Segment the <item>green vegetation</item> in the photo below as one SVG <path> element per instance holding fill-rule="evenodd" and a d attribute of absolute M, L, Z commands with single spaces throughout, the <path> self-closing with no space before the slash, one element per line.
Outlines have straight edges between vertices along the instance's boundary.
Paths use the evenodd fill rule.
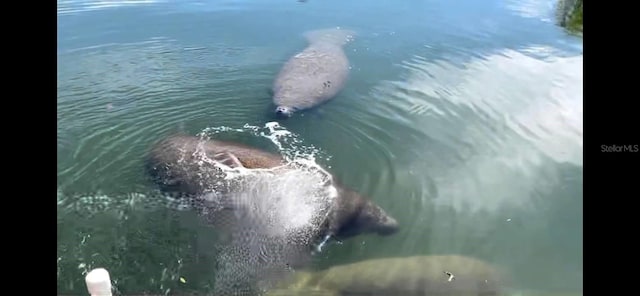
<path fill-rule="evenodd" d="M 569 30 L 578 32 L 582 33 L 583 29 L 583 1 L 581 0 L 577 0 L 579 1 L 576 1 L 575 7 L 573 11 L 569 17 L 569 19 L 567 23 L 567 27 Z"/>
<path fill-rule="evenodd" d="M 559 0 L 558 5 L 558 14 L 560 26 L 564 27 L 569 31 L 573 33 L 582 34 L 583 30 L 583 0 Z"/>

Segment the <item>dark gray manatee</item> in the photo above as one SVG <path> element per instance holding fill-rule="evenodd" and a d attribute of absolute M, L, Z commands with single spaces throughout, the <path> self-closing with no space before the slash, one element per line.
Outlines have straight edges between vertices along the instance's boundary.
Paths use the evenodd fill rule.
<path fill-rule="evenodd" d="M 307 31 L 304 35 L 309 44 L 304 50 L 292 57 L 286 62 L 273 83 L 273 101 L 276 106 L 275 112 L 279 115 L 289 117 L 296 111 L 312 108 L 333 98 L 344 88 L 349 72 L 349 62 L 342 47 L 352 40 L 353 31 L 336 28 Z"/>
<path fill-rule="evenodd" d="M 174 135 L 158 142 L 152 148 L 147 162 L 150 173 L 155 180 L 164 190 L 183 193 L 197 196 L 206 194 L 207 190 L 212 189 L 211 184 L 222 183 L 224 175 L 216 173 L 215 169 L 209 170 L 214 173 L 203 173 L 203 167 L 213 167 L 215 164 L 200 161 L 203 154 L 208 158 L 231 167 L 242 167 L 250 169 L 267 169 L 279 167 L 285 164 L 285 160 L 279 155 L 237 143 L 217 140 L 204 140 L 197 137 L 184 135 Z M 332 178 L 333 184 L 337 191 L 337 197 L 332 200 L 332 204 L 326 218 L 319 227 L 318 237 L 332 237 L 338 239 L 343 239 L 366 233 L 375 233 L 381 235 L 389 235 L 395 233 L 399 227 L 398 222 L 380 207 L 353 190 L 347 188 L 339 183 L 336 178 Z M 220 188 L 220 191 L 232 191 L 234 188 Z"/>

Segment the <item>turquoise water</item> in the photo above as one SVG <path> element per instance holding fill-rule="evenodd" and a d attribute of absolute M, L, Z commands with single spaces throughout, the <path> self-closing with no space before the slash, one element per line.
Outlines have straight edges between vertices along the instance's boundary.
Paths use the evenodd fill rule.
<path fill-rule="evenodd" d="M 330 246 L 313 263 L 316 268 L 380 257 L 438 254 L 464 254 L 506 267 L 519 290 L 582 292 L 582 143 L 582 42 L 554 24 L 554 1 L 539 0 L 385 1 L 163 1 L 58 1 L 58 294 L 85 294 L 84 273 L 94 267 L 107 267 L 120 294 L 210 292 L 215 272 L 211 230 L 188 213 L 161 206 L 154 194 L 154 187 L 145 174 L 143 161 L 150 144 L 177 129 L 194 135 L 208 128 L 257 126 L 274 120 L 268 88 L 285 60 L 307 45 L 302 35 L 307 30 L 341 26 L 357 32 L 353 41 L 344 48 L 353 68 L 346 88 L 331 102 L 278 123 L 306 146 L 318 147 L 324 157 L 317 159 L 345 184 L 368 196 L 399 220 L 403 229 L 393 237 L 361 236 Z M 226 135 L 265 149 L 275 149 L 269 141 L 244 133 L 232 133 Z"/>

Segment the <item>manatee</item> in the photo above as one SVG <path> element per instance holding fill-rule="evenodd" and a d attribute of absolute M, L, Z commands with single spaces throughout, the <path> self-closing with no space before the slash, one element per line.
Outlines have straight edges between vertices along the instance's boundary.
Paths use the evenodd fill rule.
<path fill-rule="evenodd" d="M 305 49 L 289 59 L 281 69 L 272 86 L 273 101 L 276 106 L 275 113 L 280 116 L 288 117 L 297 111 L 311 108 L 332 99 L 344 88 L 349 72 L 349 62 L 343 48 L 351 39 L 354 34 L 351 30 L 333 28 L 329 29 L 323 29 L 306 32 L 304 35 L 309 45 Z"/>
<path fill-rule="evenodd" d="M 342 265 L 333 266 L 325 270 L 313 272 L 303 271 L 298 271 L 296 276 L 280 283 L 279 288 L 266 295 L 292 295 L 303 294 L 324 295 L 440 295 L 444 296 L 463 295 L 507 295 L 510 280 L 505 271 L 498 267 L 478 259 L 459 255 L 441 255 L 419 256 L 373 259 Z"/>
<path fill-rule="evenodd" d="M 192 136 L 180 134 L 170 136 L 158 142 L 151 148 L 147 161 L 147 167 L 152 177 L 163 190 L 197 196 L 206 195 L 212 184 L 222 181 L 223 175 L 216 173 L 215 169 L 209 170 L 215 173 L 203 173 L 203 167 L 213 168 L 215 164 L 201 161 L 200 153 L 219 163 L 224 163 L 231 167 L 242 167 L 250 169 L 270 169 L 279 167 L 285 164 L 284 158 L 278 154 L 265 151 L 239 143 L 214 139 L 210 140 L 205 140 Z M 332 184 L 337 192 L 337 197 L 333 199 L 333 203 L 325 221 L 318 228 L 322 229 L 318 234 L 320 238 L 327 238 L 344 239 L 366 233 L 373 233 L 384 236 L 394 234 L 399 228 L 398 222 L 380 207 L 355 191 L 344 186 L 333 176 Z M 233 191 L 233 188 L 215 188 L 220 191 Z"/>

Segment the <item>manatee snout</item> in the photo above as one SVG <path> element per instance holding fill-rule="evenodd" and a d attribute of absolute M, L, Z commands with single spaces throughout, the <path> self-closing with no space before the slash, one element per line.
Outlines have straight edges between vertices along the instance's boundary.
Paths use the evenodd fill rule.
<path fill-rule="evenodd" d="M 365 207 L 360 213 L 356 221 L 370 232 L 378 234 L 378 235 L 387 236 L 394 234 L 399 230 L 399 224 L 397 220 L 387 213 L 380 207 L 369 201 Z"/>
<path fill-rule="evenodd" d="M 369 199 L 364 198 L 353 192 L 348 192 L 342 198 L 347 202 L 342 204 L 342 208 L 338 210 L 336 217 L 333 222 L 338 230 L 334 232 L 335 236 L 341 239 L 344 239 L 366 233 L 371 233 L 383 236 L 387 236 L 392 235 L 398 232 L 400 228 L 398 221 Z M 356 204 L 355 208 L 351 207 Z"/>
<path fill-rule="evenodd" d="M 399 230 L 399 224 L 396 219 L 386 214 L 382 221 L 379 222 L 376 226 L 374 230 L 379 235 L 386 236 L 394 234 Z"/>
<path fill-rule="evenodd" d="M 277 106 L 275 110 L 276 115 L 285 118 L 291 117 L 294 111 L 293 108 L 288 107 L 284 106 Z"/>

